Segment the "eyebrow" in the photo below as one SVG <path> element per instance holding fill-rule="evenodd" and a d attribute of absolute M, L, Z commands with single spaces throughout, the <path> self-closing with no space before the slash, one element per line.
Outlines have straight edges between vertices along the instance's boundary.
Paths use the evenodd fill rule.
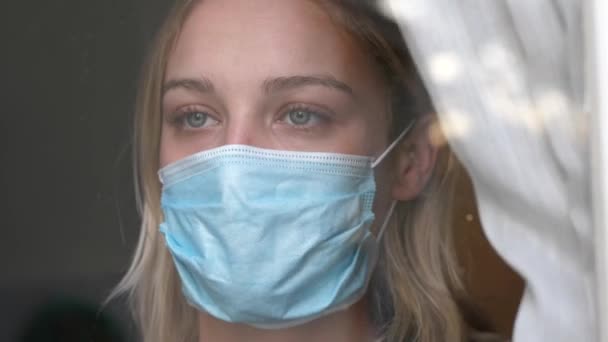
<path fill-rule="evenodd" d="M 272 93 L 300 88 L 308 86 L 321 86 L 341 91 L 355 98 L 355 93 L 352 87 L 330 75 L 294 75 L 296 76 L 279 77 L 268 79 L 263 82 L 262 89 L 267 93 Z M 172 90 L 182 88 L 195 91 L 201 93 L 211 93 L 215 91 L 213 83 L 207 78 L 203 77 L 197 78 L 188 78 L 168 80 L 163 84 L 162 91 L 163 95 Z"/>
<path fill-rule="evenodd" d="M 330 75 L 308 75 L 304 76 L 296 75 L 297 76 L 279 77 L 266 80 L 263 85 L 264 92 L 270 93 L 294 89 L 307 86 L 322 86 L 338 90 L 348 94 L 349 95 L 354 97 L 355 93 L 351 87 L 345 83 L 338 80 Z"/>
<path fill-rule="evenodd" d="M 208 93 L 216 91 L 213 84 L 210 80 L 204 77 L 198 78 L 191 78 L 175 79 L 166 81 L 163 85 L 162 90 L 163 95 L 172 90 L 180 88 L 184 88 L 189 90 L 193 90 L 200 93 Z"/>

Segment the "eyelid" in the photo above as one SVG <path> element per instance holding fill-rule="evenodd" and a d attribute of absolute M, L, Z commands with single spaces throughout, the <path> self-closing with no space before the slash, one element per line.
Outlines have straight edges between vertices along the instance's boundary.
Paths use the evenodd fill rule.
<path fill-rule="evenodd" d="M 301 103 L 293 103 L 287 105 L 283 107 L 279 113 L 279 121 L 284 121 L 289 114 L 291 112 L 300 110 L 308 112 L 312 114 L 319 119 L 327 121 L 331 119 L 334 115 L 333 111 L 323 108 L 320 106 Z"/>
<path fill-rule="evenodd" d="M 170 119 L 174 118 L 190 113 L 195 112 L 199 112 L 207 114 L 215 119 L 219 121 L 219 115 L 217 115 L 213 109 L 203 105 L 185 105 L 177 108 L 177 109 L 169 111 L 167 114 Z"/>
<path fill-rule="evenodd" d="M 204 126 L 199 128 L 193 127 L 187 127 L 185 121 L 188 115 L 192 113 L 197 112 L 204 113 L 208 120 L 212 120 L 217 122 L 216 124 L 221 122 L 217 115 L 215 114 L 213 110 L 208 107 L 200 105 L 186 105 L 168 113 L 167 120 L 170 124 L 177 126 L 181 126 L 178 128 L 185 130 L 195 130 L 202 129 L 208 126 Z"/>

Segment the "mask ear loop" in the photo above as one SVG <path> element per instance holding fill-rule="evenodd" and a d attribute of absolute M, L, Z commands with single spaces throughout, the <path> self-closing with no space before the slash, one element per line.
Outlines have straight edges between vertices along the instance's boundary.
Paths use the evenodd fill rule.
<path fill-rule="evenodd" d="M 400 134 L 388 147 L 381 155 L 372 162 L 371 167 L 374 168 L 382 162 L 385 158 L 406 135 L 416 123 L 415 118 Z M 378 234 L 376 238 L 377 242 L 380 242 L 381 239 L 391 218 L 397 203 L 397 200 L 393 200 L 391 204 L 388 212 L 386 216 Z"/>
<path fill-rule="evenodd" d="M 416 120 L 414 119 L 402 132 L 388 147 L 383 153 L 372 162 L 371 167 L 374 168 L 383 161 L 388 154 L 396 147 L 398 143 L 402 140 L 415 124 Z"/>

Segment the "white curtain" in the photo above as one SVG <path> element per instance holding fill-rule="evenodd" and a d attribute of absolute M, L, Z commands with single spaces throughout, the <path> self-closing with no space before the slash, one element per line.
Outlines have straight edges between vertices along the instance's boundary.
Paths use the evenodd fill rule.
<path fill-rule="evenodd" d="M 525 278 L 527 286 L 515 321 L 514 342 L 543 341 L 596 341 L 594 269 L 590 201 L 588 134 L 589 114 L 585 104 L 584 43 L 581 1 L 565 0 L 385 0 L 383 4 L 389 14 L 398 20 L 417 64 L 438 110 L 442 127 L 448 136 L 449 143 L 472 177 L 483 227 L 488 239 L 503 258 Z"/>

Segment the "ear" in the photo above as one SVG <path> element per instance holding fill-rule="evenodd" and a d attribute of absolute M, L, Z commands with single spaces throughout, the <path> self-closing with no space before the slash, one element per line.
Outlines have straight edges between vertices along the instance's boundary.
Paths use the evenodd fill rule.
<path fill-rule="evenodd" d="M 431 134 L 431 128 L 435 120 L 435 115 L 423 115 L 415 124 L 412 130 L 396 151 L 395 176 L 392 192 L 393 199 L 404 201 L 413 199 L 422 191 L 429 180 L 432 174 L 437 157 L 438 147 L 433 141 Z"/>

